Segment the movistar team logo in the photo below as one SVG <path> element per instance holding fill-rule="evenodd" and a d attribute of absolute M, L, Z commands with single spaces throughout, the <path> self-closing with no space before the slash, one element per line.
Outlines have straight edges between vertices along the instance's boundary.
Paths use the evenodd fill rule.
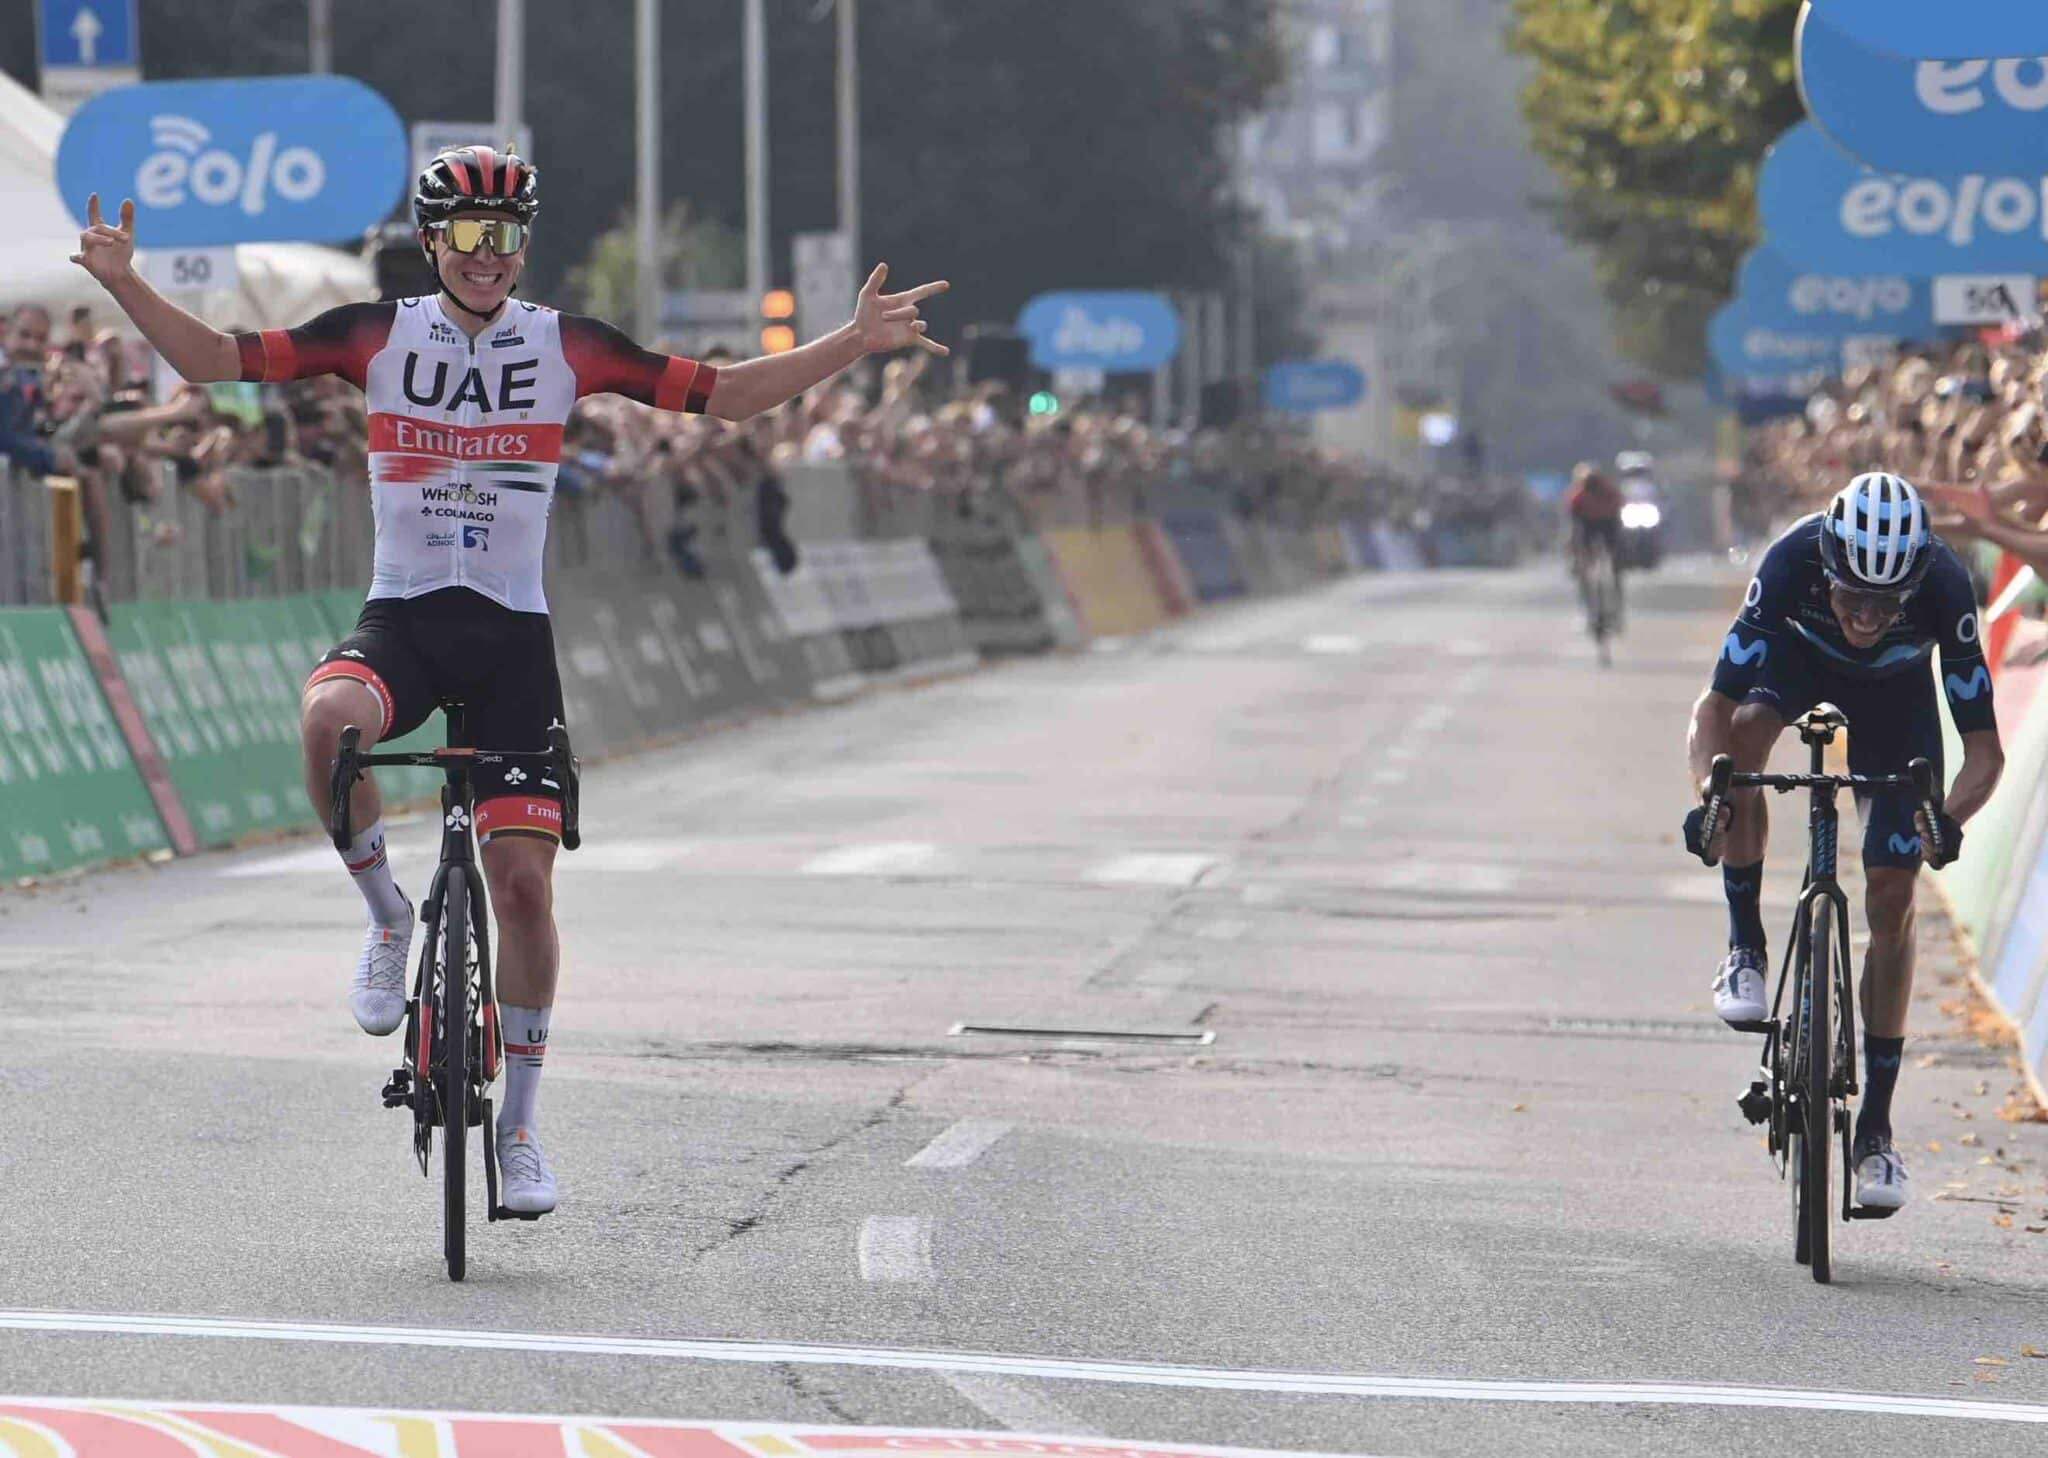
<path fill-rule="evenodd" d="M 1738 666 L 1747 666 L 1753 662 L 1760 665 L 1767 656 L 1769 644 L 1767 640 L 1760 638 L 1750 644 L 1744 645 L 1736 633 L 1731 632 L 1725 640 L 1723 657 Z"/>
<path fill-rule="evenodd" d="M 1992 683 L 1987 667 L 1980 663 L 1967 680 L 1953 674 L 1947 675 L 1945 681 L 1948 692 L 1952 698 L 1969 701 L 1990 690 Z"/>
<path fill-rule="evenodd" d="M 1922 848 L 1920 836 L 1906 837 L 1894 832 L 1889 838 L 1889 848 L 1895 854 L 1903 856 L 1920 855 Z"/>

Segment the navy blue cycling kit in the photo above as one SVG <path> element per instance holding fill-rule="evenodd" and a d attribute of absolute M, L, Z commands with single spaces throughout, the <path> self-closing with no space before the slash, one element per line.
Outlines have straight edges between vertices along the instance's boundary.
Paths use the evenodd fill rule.
<path fill-rule="evenodd" d="M 1864 650 L 1850 646 L 1832 609 L 1819 547 L 1823 516 L 1817 513 L 1794 524 L 1767 550 L 1717 662 L 1711 689 L 1735 701 L 1767 704 L 1788 722 L 1821 701 L 1834 703 L 1849 717 L 1848 752 L 1852 774 L 1902 774 L 1911 758 L 1925 756 L 1940 770 L 1944 758 L 1931 657 L 1940 648 L 1940 673 L 1952 720 L 1959 733 L 1996 729 L 1991 678 L 1982 652 L 1980 615 L 1970 575 L 1950 547 L 1933 537 L 1928 576 L 1878 643 Z M 1864 800 L 1864 865 L 1917 868 L 1922 859 L 1910 796 L 1886 794 Z"/>

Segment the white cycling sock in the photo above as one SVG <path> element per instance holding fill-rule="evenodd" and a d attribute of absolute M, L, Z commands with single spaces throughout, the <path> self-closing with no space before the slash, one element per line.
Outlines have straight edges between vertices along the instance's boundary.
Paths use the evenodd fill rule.
<path fill-rule="evenodd" d="M 505 1130 L 536 1127 L 538 1085 L 549 1034 L 552 1008 L 530 1008 L 500 1003 L 499 1010 L 505 1047 L 505 1086 L 503 1102 L 498 1114 L 499 1128 Z"/>
<path fill-rule="evenodd" d="M 349 872 L 366 902 L 373 923 L 387 928 L 401 926 L 410 916 L 410 906 L 394 879 L 386 852 L 384 824 L 381 818 L 355 836 L 343 858 Z"/>

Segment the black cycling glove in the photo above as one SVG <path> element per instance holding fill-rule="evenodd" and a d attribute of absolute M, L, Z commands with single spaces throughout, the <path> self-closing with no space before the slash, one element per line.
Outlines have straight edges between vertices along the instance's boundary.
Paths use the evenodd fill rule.
<path fill-rule="evenodd" d="M 1956 861 L 1959 857 L 1964 838 L 1963 828 L 1957 820 L 1944 811 L 1938 813 L 1938 826 L 1943 852 L 1939 860 L 1935 857 L 1932 847 L 1923 841 L 1923 858 L 1929 869 L 1940 869 Z"/>

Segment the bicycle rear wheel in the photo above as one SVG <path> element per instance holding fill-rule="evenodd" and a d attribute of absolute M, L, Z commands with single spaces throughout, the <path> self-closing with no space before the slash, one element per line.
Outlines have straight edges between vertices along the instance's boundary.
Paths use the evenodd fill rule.
<path fill-rule="evenodd" d="M 444 1219 L 444 1249 L 450 1280 L 462 1281 L 466 1270 L 466 1141 L 469 1124 L 469 1022 L 468 995 L 469 885 L 466 872 L 452 867 L 445 886 L 441 926 L 443 939 L 438 1044 L 434 1079 L 443 1117 Z"/>
<path fill-rule="evenodd" d="M 1830 1079 L 1835 1040 L 1831 1037 L 1830 997 L 1834 984 L 1834 910 L 1824 900 L 1811 906 L 1805 928 L 1808 948 L 1801 1034 L 1795 1045 L 1794 1075 L 1802 1106 L 1794 1125 L 1795 1219 L 1800 1223 L 1795 1245 L 1804 1247 L 1814 1281 L 1825 1284 L 1831 1281 L 1830 1231 L 1833 1214 L 1829 1175 L 1834 1135 Z"/>

